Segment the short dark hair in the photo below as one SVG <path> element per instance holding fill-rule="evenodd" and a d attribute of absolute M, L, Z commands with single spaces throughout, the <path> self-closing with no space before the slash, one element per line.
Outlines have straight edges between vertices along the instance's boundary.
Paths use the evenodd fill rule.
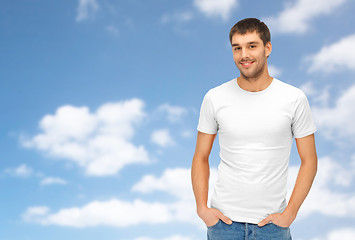
<path fill-rule="evenodd" d="M 271 38 L 269 29 L 265 23 L 256 18 L 246 18 L 242 20 L 241 20 L 234 25 L 231 29 L 229 34 L 229 38 L 231 45 L 232 43 L 232 38 L 236 33 L 239 34 L 243 35 L 249 32 L 253 32 L 256 31 L 263 42 L 264 46 L 266 43 L 270 42 Z"/>

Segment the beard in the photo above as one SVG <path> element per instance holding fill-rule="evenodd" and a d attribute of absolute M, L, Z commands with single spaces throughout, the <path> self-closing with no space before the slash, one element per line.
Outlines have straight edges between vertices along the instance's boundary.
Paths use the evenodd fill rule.
<path fill-rule="evenodd" d="M 239 68 L 240 74 L 245 80 L 250 80 L 257 79 L 265 73 L 266 65 L 266 61 L 262 63 L 261 66 L 252 66 L 256 69 L 245 69 L 241 66 L 239 67 L 236 63 L 238 70 Z M 255 60 L 254 65 L 256 62 Z"/>
<path fill-rule="evenodd" d="M 263 73 L 263 68 L 259 68 L 261 69 L 257 69 L 251 72 L 243 71 L 240 70 L 240 74 L 243 78 L 247 80 L 256 79 L 262 75 Z"/>

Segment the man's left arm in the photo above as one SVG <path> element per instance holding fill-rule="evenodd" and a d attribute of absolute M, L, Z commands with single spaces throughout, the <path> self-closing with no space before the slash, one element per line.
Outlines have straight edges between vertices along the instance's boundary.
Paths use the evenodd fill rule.
<path fill-rule="evenodd" d="M 285 210 L 281 213 L 271 214 L 263 220 L 257 224 L 261 227 L 270 222 L 270 221 L 277 225 L 284 227 L 289 227 L 295 219 L 300 208 L 304 200 L 308 194 L 312 185 L 314 179 L 317 171 L 317 156 L 316 151 L 314 133 L 305 137 L 299 138 L 295 138 L 298 152 L 301 160 L 301 165 L 297 177 L 295 185 L 288 204 Z"/>

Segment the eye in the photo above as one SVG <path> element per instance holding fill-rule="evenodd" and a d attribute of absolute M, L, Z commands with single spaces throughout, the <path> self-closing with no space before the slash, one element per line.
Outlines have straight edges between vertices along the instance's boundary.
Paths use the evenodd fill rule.
<path fill-rule="evenodd" d="M 236 47 L 235 46 L 234 51 L 237 51 L 241 49 L 240 47 Z"/>
<path fill-rule="evenodd" d="M 257 46 L 253 45 L 250 45 L 249 48 L 255 48 Z"/>

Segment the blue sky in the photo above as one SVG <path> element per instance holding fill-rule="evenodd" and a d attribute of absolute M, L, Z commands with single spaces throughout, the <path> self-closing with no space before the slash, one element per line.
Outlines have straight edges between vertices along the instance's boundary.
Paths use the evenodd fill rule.
<path fill-rule="evenodd" d="M 313 187 L 290 230 L 295 240 L 314 240 L 355 239 L 355 123 L 355 31 L 353 26 L 355 3 L 349 0 L 295 0 L 289 1 L 187 0 L 180 1 L 102 0 L 47 1 L 41 0 L 1 0 L 0 5 L 0 133 L 0 225 L 0 240 L 59 239 L 152 240 L 186 240 L 205 239 L 205 227 L 196 214 L 189 173 L 195 145 L 199 109 L 204 95 L 209 89 L 238 76 L 228 38 L 229 29 L 239 20 L 246 17 L 256 17 L 266 21 L 271 31 L 273 51 L 268 61 L 271 75 L 303 90 L 307 95 L 317 127 L 316 139 L 319 167 Z M 294 143 L 291 154 L 289 172 L 289 193 L 293 186 L 300 162 Z M 215 180 L 219 149 L 217 140 L 211 154 L 211 189 Z"/>

